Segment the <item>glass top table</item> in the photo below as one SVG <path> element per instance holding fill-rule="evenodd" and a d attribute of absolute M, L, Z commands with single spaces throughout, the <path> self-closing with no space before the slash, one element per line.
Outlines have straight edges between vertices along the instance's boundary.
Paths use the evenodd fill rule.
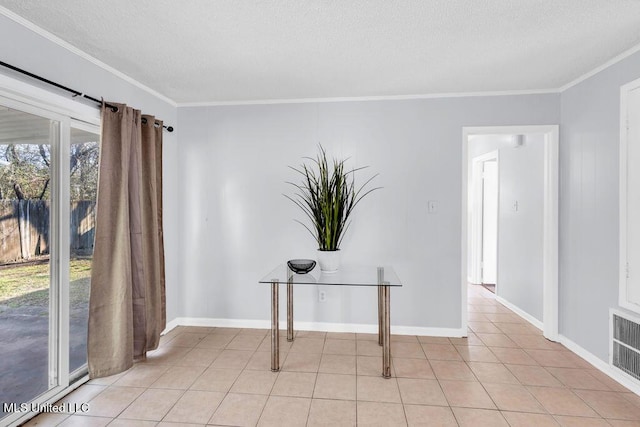
<path fill-rule="evenodd" d="M 389 266 L 383 266 L 377 267 L 373 266 L 349 265 L 341 267 L 337 272 L 331 273 L 323 273 L 318 266 L 306 274 L 294 274 L 285 263 L 277 267 L 268 274 L 258 281 L 261 283 L 266 283 L 270 284 L 276 281 L 280 283 L 288 283 L 304 285 L 306 284 L 315 285 L 336 285 L 359 286 L 378 286 L 384 283 L 387 286 L 402 286 L 400 281 L 393 268 Z"/>
<path fill-rule="evenodd" d="M 401 287 L 402 283 L 391 266 L 342 266 L 337 272 L 325 273 L 317 266 L 307 274 L 294 274 L 286 263 L 278 266 L 260 280 L 259 283 L 271 284 L 271 371 L 280 371 L 279 356 L 279 284 L 287 284 L 287 341 L 294 341 L 293 324 L 293 285 L 325 285 L 348 286 L 361 286 L 378 287 L 378 342 L 382 349 L 382 377 L 391 378 L 390 306 L 390 288 L 395 287 Z"/>

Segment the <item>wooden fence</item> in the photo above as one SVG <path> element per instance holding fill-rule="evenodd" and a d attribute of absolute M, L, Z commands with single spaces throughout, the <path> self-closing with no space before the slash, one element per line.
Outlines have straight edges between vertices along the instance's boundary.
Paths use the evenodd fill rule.
<path fill-rule="evenodd" d="M 34 257 L 49 254 L 50 234 L 50 205 L 48 201 L 34 200 L 1 200 L 0 205 L 0 264 L 30 259 Z M 89 201 L 71 202 L 70 238 L 71 254 L 82 256 L 92 254 L 95 229 L 95 202 Z"/>
<path fill-rule="evenodd" d="M 71 203 L 70 239 L 71 255 L 82 256 L 88 256 L 93 254 L 93 250 L 95 234 L 95 212 L 95 202 L 91 201 L 78 201 Z"/>

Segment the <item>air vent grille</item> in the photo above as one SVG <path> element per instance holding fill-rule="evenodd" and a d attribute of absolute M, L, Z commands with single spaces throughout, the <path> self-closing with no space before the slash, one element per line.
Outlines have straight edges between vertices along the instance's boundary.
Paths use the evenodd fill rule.
<path fill-rule="evenodd" d="M 616 314 L 612 314 L 612 363 L 613 365 L 634 378 L 640 380 L 640 324 L 629 319 Z"/>
<path fill-rule="evenodd" d="M 613 317 L 613 325 L 614 339 L 640 351 L 640 325 L 630 320 L 614 314 Z"/>
<path fill-rule="evenodd" d="M 615 342 L 613 344 L 614 353 L 613 356 L 613 364 L 621 370 L 639 380 L 640 380 L 640 354 L 636 351 L 623 346 Z"/>

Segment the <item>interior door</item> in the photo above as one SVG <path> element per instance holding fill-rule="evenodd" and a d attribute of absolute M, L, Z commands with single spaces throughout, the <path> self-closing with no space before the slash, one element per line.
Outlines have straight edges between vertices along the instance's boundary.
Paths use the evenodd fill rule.
<path fill-rule="evenodd" d="M 498 234 L 498 162 L 494 159 L 483 162 L 482 211 L 482 284 L 497 284 L 497 256 Z"/>

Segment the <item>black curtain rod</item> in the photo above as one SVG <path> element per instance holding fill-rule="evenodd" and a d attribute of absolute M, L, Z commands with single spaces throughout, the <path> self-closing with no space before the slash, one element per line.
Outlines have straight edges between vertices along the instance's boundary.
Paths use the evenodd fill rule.
<path fill-rule="evenodd" d="M 0 65 L 27 76 L 50 85 L 66 91 L 72 93 L 74 97 L 79 96 L 85 98 L 94 102 L 102 106 L 103 101 L 91 96 L 87 95 L 83 93 L 47 79 L 37 75 L 25 70 L 19 68 L 7 63 L 0 61 Z M 114 112 L 118 111 L 118 107 L 107 103 L 103 103 L 107 108 L 111 108 Z M 171 126 L 162 126 L 169 132 L 173 132 L 174 128 Z M 146 119 L 142 118 L 143 123 L 146 123 Z"/>

